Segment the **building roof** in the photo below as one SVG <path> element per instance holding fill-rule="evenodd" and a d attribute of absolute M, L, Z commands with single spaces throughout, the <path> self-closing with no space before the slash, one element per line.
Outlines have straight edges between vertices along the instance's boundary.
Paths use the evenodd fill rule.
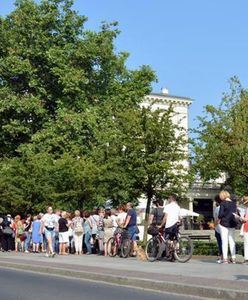
<path fill-rule="evenodd" d="M 193 101 L 194 100 L 188 97 L 180 96 L 179 96 L 167 94 L 159 93 L 155 93 L 153 92 L 148 95 L 150 96 L 158 96 L 162 97 L 173 98 L 181 100 L 189 101 Z"/>

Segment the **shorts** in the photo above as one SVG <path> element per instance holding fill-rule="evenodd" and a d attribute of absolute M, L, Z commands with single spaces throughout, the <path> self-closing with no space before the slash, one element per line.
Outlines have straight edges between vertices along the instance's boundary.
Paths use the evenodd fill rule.
<path fill-rule="evenodd" d="M 69 243 L 69 236 L 68 231 L 66 232 L 59 232 L 59 243 Z"/>
<path fill-rule="evenodd" d="M 130 237 L 130 238 L 132 241 L 136 241 L 136 225 L 132 226 L 127 227 L 128 233 Z"/>
<path fill-rule="evenodd" d="M 48 238 L 54 239 L 55 235 L 55 230 L 48 230 L 46 227 L 44 231 L 44 232 L 46 239 L 50 239 Z"/>

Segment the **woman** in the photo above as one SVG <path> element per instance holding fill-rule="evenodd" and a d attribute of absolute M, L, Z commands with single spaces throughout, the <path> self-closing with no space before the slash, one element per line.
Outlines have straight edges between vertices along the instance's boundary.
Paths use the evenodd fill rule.
<path fill-rule="evenodd" d="M 244 264 L 248 265 L 248 196 L 246 196 L 243 198 L 244 204 L 246 207 L 245 216 L 244 214 L 243 222 L 244 222 L 243 226 L 244 242 L 244 260 L 245 258 Z"/>
<path fill-rule="evenodd" d="M 41 220 L 40 222 L 41 217 L 39 214 L 38 216 L 34 216 L 31 229 L 32 233 L 33 252 L 34 253 L 39 253 L 39 246 L 41 242 L 41 233 L 40 235 Z"/>
<path fill-rule="evenodd" d="M 97 223 L 97 234 L 96 236 L 98 241 L 99 247 L 98 255 L 103 255 L 104 253 L 104 224 L 105 210 L 103 209 L 99 209 L 99 217 Z"/>
<path fill-rule="evenodd" d="M 75 214 L 75 216 L 72 220 L 72 224 L 73 233 L 75 248 L 75 253 L 76 255 L 80 255 L 82 252 L 82 246 L 84 230 L 83 228 L 84 224 L 83 217 L 82 219 L 81 214 L 79 210 L 76 210 L 74 214 Z"/>
<path fill-rule="evenodd" d="M 30 244 L 31 238 L 31 232 L 32 218 L 30 214 L 28 214 L 26 220 L 24 222 L 25 241 L 24 243 L 25 253 L 29 253 Z"/>
<path fill-rule="evenodd" d="M 118 213 L 119 211 L 117 218 L 116 217 L 116 222 L 120 229 L 121 228 L 124 226 L 127 215 L 126 210 L 125 212 L 125 207 L 126 206 L 122 205 L 118 207 Z"/>
<path fill-rule="evenodd" d="M 234 215 L 237 211 L 237 207 L 235 203 L 230 199 L 230 195 L 229 192 L 225 191 L 221 191 L 219 195 L 219 196 L 221 200 L 219 214 L 218 219 L 219 217 L 219 224 L 222 243 L 223 262 L 224 264 L 228 264 L 228 243 L 229 245 L 231 256 L 231 262 L 235 264 L 236 262 L 236 256 L 235 235 L 235 231 L 236 223 Z"/>
<path fill-rule="evenodd" d="M 54 214 L 53 213 L 53 209 L 52 207 L 48 207 L 47 209 L 47 213 L 42 217 L 41 222 L 42 220 L 41 229 L 41 234 L 45 233 L 44 234 L 47 243 L 46 252 L 46 257 L 54 257 L 55 255 L 55 253 L 53 247 L 55 235 L 55 229 L 57 225 L 57 222 Z"/>
<path fill-rule="evenodd" d="M 113 236 L 113 227 L 114 227 L 113 223 L 113 219 L 111 217 L 111 212 L 110 210 L 106 210 L 105 215 L 105 217 L 103 221 L 104 229 L 104 248 L 105 256 L 107 256 L 107 243 L 109 239 Z"/>
<path fill-rule="evenodd" d="M 87 253 L 85 254 L 89 255 L 92 254 L 91 242 L 92 234 L 92 229 L 93 225 L 91 221 L 91 216 L 89 211 L 85 211 L 84 214 L 85 219 L 84 224 L 84 231 L 85 235 L 84 236 L 85 240 L 84 241 L 87 249 Z"/>
<path fill-rule="evenodd" d="M 21 252 L 25 251 L 24 250 L 24 239 L 22 239 L 22 237 L 24 233 L 24 225 L 21 219 L 20 215 L 17 215 L 14 220 L 13 229 L 14 227 L 15 237 L 15 251 L 18 252 L 19 248 L 19 244 L 21 247 Z"/>
<path fill-rule="evenodd" d="M 59 254 L 62 255 L 67 255 L 67 247 L 69 244 L 69 233 L 68 235 L 69 224 L 67 218 L 67 212 L 65 211 L 63 211 L 61 215 L 61 217 L 58 221 L 59 227 Z"/>

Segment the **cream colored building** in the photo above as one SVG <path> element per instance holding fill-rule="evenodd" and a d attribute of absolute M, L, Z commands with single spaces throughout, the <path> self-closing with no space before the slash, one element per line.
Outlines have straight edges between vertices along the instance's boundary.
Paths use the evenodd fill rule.
<path fill-rule="evenodd" d="M 172 104 L 175 114 L 173 121 L 177 124 L 181 126 L 185 129 L 186 134 L 188 134 L 189 124 L 189 108 L 193 100 L 187 97 L 182 97 L 178 96 L 170 95 L 167 89 L 162 89 L 160 93 L 151 93 L 150 95 L 146 96 L 142 104 L 142 106 L 148 107 L 150 104 L 153 110 L 160 109 L 167 110 Z M 215 195 L 219 192 L 221 184 L 225 181 L 224 177 L 210 183 L 204 184 L 200 180 L 196 180 L 190 188 L 187 194 L 187 198 L 189 199 L 189 205 L 188 209 L 204 215 L 206 221 L 210 221 L 213 217 L 213 202 Z M 144 208 L 146 200 L 144 198 L 139 205 Z M 185 162 L 186 165 L 189 165 L 189 162 Z"/>

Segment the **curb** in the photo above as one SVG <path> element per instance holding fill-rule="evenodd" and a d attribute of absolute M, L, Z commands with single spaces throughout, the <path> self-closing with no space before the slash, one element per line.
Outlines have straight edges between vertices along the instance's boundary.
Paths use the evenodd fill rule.
<path fill-rule="evenodd" d="M 215 288 L 207 286 L 184 284 L 172 282 L 164 281 L 154 281 L 140 278 L 119 276 L 106 274 L 83 271 L 75 271 L 66 269 L 62 269 L 54 267 L 45 267 L 36 265 L 28 266 L 24 264 L 4 262 L 1 261 L 1 266 L 5 268 L 9 268 L 19 270 L 29 271 L 42 274 L 55 275 L 67 277 L 84 280 L 94 281 L 103 283 L 112 284 L 155 291 L 171 293 L 182 295 L 194 296 L 215 299 L 232 300 L 236 299 L 243 300 L 248 300 L 248 292 L 244 291 L 229 289 L 219 288 Z"/>

